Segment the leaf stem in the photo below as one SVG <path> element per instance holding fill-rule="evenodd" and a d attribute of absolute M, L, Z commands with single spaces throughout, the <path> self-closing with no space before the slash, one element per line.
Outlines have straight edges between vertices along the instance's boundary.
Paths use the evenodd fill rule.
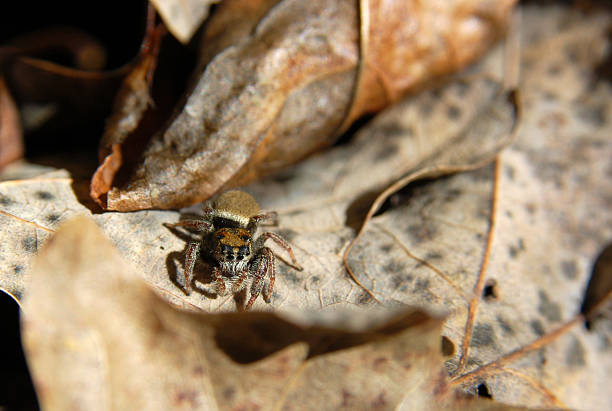
<path fill-rule="evenodd" d="M 493 182 L 493 189 L 490 208 L 491 212 L 490 217 L 490 221 L 486 246 L 478 276 L 478 280 L 475 286 L 473 294 L 469 304 L 468 316 L 462 346 L 462 352 L 456 373 L 459 374 L 464 370 L 468 358 L 469 350 L 478 304 L 482 296 L 482 292 L 484 287 L 484 280 L 490 257 L 492 246 L 492 242 L 493 234 L 496 224 L 497 195 L 498 189 L 498 183 L 500 171 L 500 162 L 497 158 L 495 162 Z"/>

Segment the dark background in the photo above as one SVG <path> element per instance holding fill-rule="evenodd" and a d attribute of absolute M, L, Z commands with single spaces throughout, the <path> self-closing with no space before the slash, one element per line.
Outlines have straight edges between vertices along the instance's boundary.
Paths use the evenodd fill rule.
<path fill-rule="evenodd" d="M 138 52 L 144 31 L 147 5 L 145 1 L 126 1 L 110 0 L 104 2 L 40 1 L 2 2 L 0 6 L 0 48 L 14 39 L 46 28 L 62 26 L 77 28 L 93 36 L 104 45 L 107 53 L 107 63 L 103 70 L 113 70 L 131 61 Z M 25 360 L 21 344 L 19 320 L 19 306 L 12 297 L 0 291 L 0 319 L 2 326 L 2 362 L 0 366 L 0 409 L 13 410 L 35 410 L 39 408 Z M 84 130 L 81 126 L 72 136 L 70 130 L 62 135 L 62 139 L 50 138 L 58 129 L 41 130 L 33 135 L 26 135 L 26 157 L 32 157 L 48 155 L 65 149 L 89 150 L 95 158 L 96 148 L 104 126 L 104 115 L 96 120 L 89 122 Z M 60 51 L 48 50 L 36 57 L 68 66 L 72 65 L 71 56 Z M 0 52 L 0 65 L 4 63 Z"/>

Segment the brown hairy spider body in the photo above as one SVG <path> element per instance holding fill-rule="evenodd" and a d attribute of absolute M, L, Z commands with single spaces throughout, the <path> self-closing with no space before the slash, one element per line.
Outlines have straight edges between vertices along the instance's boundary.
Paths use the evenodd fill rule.
<path fill-rule="evenodd" d="M 275 259 L 273 251 L 264 245 L 267 238 L 272 240 L 287 251 L 295 268 L 301 271 L 302 269 L 297 262 L 290 246 L 281 236 L 272 232 L 265 232 L 253 241 L 259 222 L 266 220 L 277 220 L 277 212 L 261 212 L 257 203 L 248 193 L 236 190 L 227 192 L 218 197 L 213 206 L 204 208 L 204 214 L 200 219 L 182 221 L 168 226 L 173 227 L 179 226 L 197 230 L 203 235 L 201 241 L 192 241 L 188 244 L 185 260 L 185 293 L 190 294 L 194 266 L 202 247 L 214 263 L 213 268 L 213 275 L 216 285 L 216 294 L 225 295 L 230 291 L 235 294 L 250 285 L 250 297 L 245 306 L 245 310 L 249 309 L 263 290 L 263 299 L 269 304 L 275 281 Z"/>

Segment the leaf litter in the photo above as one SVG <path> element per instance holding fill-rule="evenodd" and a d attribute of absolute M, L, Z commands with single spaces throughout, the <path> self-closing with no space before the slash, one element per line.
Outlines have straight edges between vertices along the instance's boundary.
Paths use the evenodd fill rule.
<path fill-rule="evenodd" d="M 363 115 L 381 110 L 401 97 L 466 66 L 484 54 L 503 33 L 515 0 L 455 0 L 441 4 L 429 2 L 325 1 L 267 0 L 251 3 L 236 1 L 223 1 L 204 28 L 199 74 L 183 105 L 164 127 L 148 134 L 151 138 L 139 156 L 123 156 L 125 165 L 118 171 L 102 166 L 99 172 L 111 175 L 127 173 L 127 179 L 116 177 L 109 191 L 93 190 L 92 194 L 107 210 L 128 211 L 153 208 L 163 209 L 185 207 L 208 199 L 215 194 L 232 187 L 239 186 L 282 169 L 335 142 L 342 131 Z M 111 148 L 103 143 L 100 155 L 107 156 Z"/>
<path fill-rule="evenodd" d="M 386 307 L 416 306 L 436 312 L 443 310 L 450 313 L 441 330 L 452 353 L 445 363 L 453 384 L 469 392 L 487 391 L 497 401 L 525 406 L 568 407 L 579 409 L 611 409 L 608 397 L 597 388 L 604 387 L 610 376 L 609 333 L 606 329 L 584 330 L 577 316 L 591 263 L 610 236 L 610 186 L 605 176 L 609 167 L 610 86 L 592 77 L 593 68 L 603 57 L 605 21 L 602 16 L 584 18 L 556 8 L 528 8 L 525 12 L 522 92 L 523 112 L 517 143 L 486 168 L 411 186 L 396 195 L 368 224 L 346 259 L 357 277 Z M 394 107 L 375 120 L 351 143 L 309 160 L 278 177 L 247 187 L 266 209 L 277 209 L 281 215 L 279 231 L 291 240 L 305 273 L 294 273 L 279 263 L 278 289 L 270 307 L 259 301 L 258 309 L 275 309 L 297 322 L 313 310 L 324 312 L 346 308 L 357 313 L 374 309 L 377 304 L 347 276 L 342 265 L 342 255 L 355 232 L 347 223 L 350 211 L 364 216 L 371 201 L 390 182 L 423 165 L 422 161 L 462 133 L 475 115 L 468 110 L 486 105 L 497 93 L 474 92 L 475 105 L 463 93 L 476 87 L 495 89 L 495 84 L 478 77 L 467 88 L 465 78 L 404 104 L 402 115 L 393 116 Z M 92 216 L 123 255 L 161 295 L 175 304 L 207 311 L 234 311 L 233 300 L 181 295 L 181 258 L 186 243 L 160 225 L 178 219 L 177 212 L 143 211 L 129 214 L 106 213 Z M 61 220 L 78 213 L 90 214 L 71 193 L 69 177 L 53 177 L 2 183 L 2 213 L 8 237 L 30 241 L 2 241 L 15 249 L 3 254 L 2 288 L 25 291 L 23 272 L 27 272 L 31 255 Z M 52 211 L 66 213 L 53 224 L 43 219 Z M 382 133 L 389 137 L 376 145 L 366 143 Z M 199 267 L 199 281 L 210 281 L 205 267 Z M 459 120 L 450 107 L 461 101 Z M 14 272 L 18 261 L 24 266 L 21 277 Z M 57 202 L 41 192 L 59 193 Z M 450 139 L 435 140 L 447 129 Z M 356 199 L 370 199 L 364 208 Z M 390 163 L 385 170 L 381 156 Z"/>
<path fill-rule="evenodd" d="M 125 409 L 135 407 L 141 409 L 389 409 L 396 406 L 424 409 L 490 409 L 491 402 L 458 397 L 450 390 L 439 347 L 440 320 L 419 312 L 400 315 L 369 327 L 361 320 L 362 325 L 335 329 L 323 326 L 307 326 L 291 323 L 271 313 L 248 314 L 200 315 L 178 310 L 163 301 L 141 280 L 139 275 L 126 268 L 114 245 L 107 240 L 91 219 L 81 216 L 64 224 L 37 257 L 32 273 L 32 286 L 24 304 L 26 315 L 23 324 L 24 342 L 41 402 L 47 408 Z M 227 353 L 234 347 L 243 360 L 237 362 Z M 271 345 L 276 349 L 272 354 L 255 362 L 262 351 L 269 354 Z M 317 316 L 302 319 L 317 324 Z"/>

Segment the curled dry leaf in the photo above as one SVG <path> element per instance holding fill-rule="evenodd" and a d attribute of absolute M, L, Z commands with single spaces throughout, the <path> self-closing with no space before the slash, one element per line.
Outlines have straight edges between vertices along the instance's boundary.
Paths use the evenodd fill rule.
<path fill-rule="evenodd" d="M 154 115 L 149 110 L 153 104 L 150 91 L 159 53 L 161 42 L 166 30 L 162 25 L 156 26 L 154 9 L 150 6 L 148 10 L 146 30 L 141 49 L 130 70 L 123 80 L 116 97 L 112 115 L 108 118 L 105 131 L 100 144 L 99 158 L 101 163 L 91 179 L 90 194 L 93 199 L 101 205 L 101 198 L 110 189 L 114 177 L 123 163 L 124 151 L 130 152 L 130 148 L 121 146 L 127 137 L 134 132 L 140 123 L 146 120 L 146 114 L 150 117 Z"/>
<path fill-rule="evenodd" d="M 40 252 L 33 267 L 31 289 L 24 303 L 23 325 L 24 343 L 41 405 L 49 409 L 213 409 L 228 410 L 240 408 L 261 409 L 393 409 L 400 405 L 413 409 L 489 409 L 491 402 L 457 399 L 449 387 L 439 343 L 441 321 L 418 312 L 397 316 L 392 320 L 367 327 L 367 315 L 357 320 L 351 318 L 353 329 L 298 325 L 271 314 L 195 314 L 177 310 L 159 298 L 126 266 L 115 249 L 89 218 L 82 217 L 66 223 Z M 239 361 L 232 357 L 233 352 L 241 357 Z"/>
<path fill-rule="evenodd" d="M 328 145 L 357 118 L 366 113 L 379 110 L 405 94 L 440 76 L 460 69 L 480 56 L 501 34 L 514 1 L 462 0 L 440 3 L 410 1 L 406 2 L 348 1 L 264 1 L 249 3 L 229 0 L 222 3 L 208 24 L 203 43 L 202 60 L 206 66 L 181 111 L 168 126 L 153 137 L 124 185 L 114 187 L 107 192 L 106 209 L 123 211 L 150 208 L 175 208 L 199 202 L 226 188 L 243 184 L 283 168 Z"/>

